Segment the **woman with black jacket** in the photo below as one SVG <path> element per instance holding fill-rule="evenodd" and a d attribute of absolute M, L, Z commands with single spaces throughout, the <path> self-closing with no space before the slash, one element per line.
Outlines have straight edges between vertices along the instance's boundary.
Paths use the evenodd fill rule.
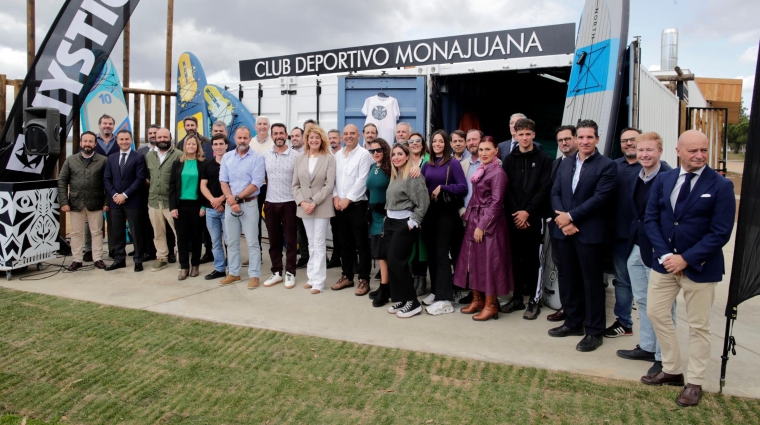
<path fill-rule="evenodd" d="M 533 143 L 535 136 L 535 121 L 524 118 L 515 123 L 515 134 L 518 144 L 506 157 L 502 165 L 508 177 L 508 182 L 505 195 L 504 209 L 509 228 L 509 236 L 515 285 L 512 299 L 499 310 L 505 314 L 520 310 L 526 310 L 523 317 L 529 320 L 536 319 L 540 313 L 537 288 L 540 263 L 539 248 L 543 239 L 543 228 L 551 187 L 551 158 Z M 527 309 L 522 298 L 526 295 L 530 297 Z"/>
<path fill-rule="evenodd" d="M 205 158 L 198 139 L 195 135 L 190 135 L 184 140 L 183 153 L 172 165 L 169 186 L 169 205 L 171 214 L 174 220 L 177 237 L 177 245 L 179 253 L 180 270 L 178 280 L 185 280 L 188 276 L 195 277 L 199 275 L 199 269 L 202 241 L 202 228 L 206 222 L 201 218 L 205 216 L 205 206 L 203 206 L 203 197 L 200 191 L 200 174 L 201 164 Z M 192 242 L 192 255 L 189 259 L 189 246 Z"/>

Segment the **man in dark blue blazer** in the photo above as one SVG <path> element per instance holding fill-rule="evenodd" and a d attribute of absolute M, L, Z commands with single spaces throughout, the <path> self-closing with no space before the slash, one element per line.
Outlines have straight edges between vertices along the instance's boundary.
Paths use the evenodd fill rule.
<path fill-rule="evenodd" d="M 554 235 L 558 242 L 564 279 L 560 279 L 560 296 L 566 319 L 562 326 L 549 330 L 549 336 L 561 337 L 586 334 L 575 349 L 585 352 L 592 351 L 601 346 L 606 325 L 605 304 L 605 288 L 603 280 L 603 269 L 600 259 L 607 236 L 608 212 L 614 198 L 617 181 L 617 167 L 615 162 L 599 153 L 596 147 L 599 141 L 598 126 L 594 121 L 584 120 L 578 124 L 576 132 L 578 151 L 574 158 L 568 158 L 561 163 L 552 190 L 551 202 L 555 213 L 555 224 Z"/>
<path fill-rule="evenodd" d="M 635 142 L 637 160 L 641 167 L 640 172 L 628 176 L 622 184 L 627 186 L 627 192 L 630 199 L 628 203 L 630 221 L 627 227 L 628 231 L 627 243 L 625 249 L 631 293 L 636 302 L 640 320 L 639 332 L 640 342 L 633 350 L 617 350 L 617 356 L 627 359 L 654 362 L 647 374 L 654 375 L 662 369 L 661 350 L 647 313 L 647 291 L 651 272 L 652 246 L 645 229 L 645 213 L 651 189 L 658 174 L 673 169 L 666 163 L 660 161 L 662 150 L 662 139 L 657 133 L 649 132 L 637 136 Z M 672 310 L 675 319 L 675 304 Z"/>
<path fill-rule="evenodd" d="M 118 132 L 116 136 L 119 152 L 108 157 L 104 175 L 104 183 L 106 191 L 110 198 L 110 207 L 113 224 L 113 234 L 109 235 L 109 245 L 113 245 L 114 253 L 114 263 L 104 270 L 108 271 L 126 267 L 126 222 L 128 219 L 132 230 L 134 251 L 134 270 L 138 272 L 143 270 L 144 247 L 141 209 L 145 208 L 143 198 L 144 194 L 142 188 L 146 178 L 146 169 L 144 156 L 131 149 L 132 141 L 131 131 L 125 129 Z"/>
<path fill-rule="evenodd" d="M 662 369 L 658 374 L 641 377 L 642 382 L 649 385 L 685 385 L 675 402 L 682 406 L 693 406 L 698 404 L 701 397 L 706 368 L 710 358 L 710 313 L 717 283 L 721 281 L 725 270 L 722 248 L 729 241 L 733 228 L 736 205 L 732 182 L 721 176 L 707 165 L 709 142 L 704 134 L 694 129 L 682 134 L 678 141 L 677 151 L 682 167 L 659 175 L 654 182 L 646 210 L 645 226 L 653 247 L 652 260 L 653 269 L 648 288 L 648 316 L 651 321 L 662 350 Z M 689 326 L 689 359 L 687 380 L 683 376 L 680 350 L 671 315 L 671 305 L 682 290 L 685 300 Z"/>

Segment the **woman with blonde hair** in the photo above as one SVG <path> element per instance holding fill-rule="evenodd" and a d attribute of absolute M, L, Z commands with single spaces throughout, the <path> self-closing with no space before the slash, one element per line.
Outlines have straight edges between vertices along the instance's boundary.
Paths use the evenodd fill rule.
<path fill-rule="evenodd" d="M 188 276 L 195 277 L 199 275 L 199 270 L 202 242 L 202 226 L 205 226 L 205 221 L 201 219 L 205 214 L 204 198 L 200 190 L 200 176 L 201 164 L 205 159 L 201 146 L 201 142 L 194 133 L 186 137 L 183 144 L 183 154 L 172 164 L 169 185 L 169 209 L 174 220 L 177 237 L 177 245 L 179 253 L 180 270 L 178 280 L 185 280 Z M 189 252 L 189 244 L 192 244 L 192 253 Z"/>
<path fill-rule="evenodd" d="M 335 180 L 335 157 L 330 154 L 327 136 L 321 127 L 314 125 L 308 128 L 304 136 L 306 143 L 304 150 L 297 158 L 293 177 L 292 189 L 297 207 L 297 216 L 302 219 L 308 240 L 309 258 L 307 265 L 307 275 L 308 279 L 305 289 L 311 289 L 311 294 L 318 294 L 323 291 L 326 278 L 326 233 L 330 218 L 335 216 L 332 196 Z"/>
<path fill-rule="evenodd" d="M 392 165 L 390 183 L 386 192 L 386 206 L 387 214 L 383 230 L 383 237 L 387 258 L 391 299 L 395 302 L 387 311 L 401 318 L 408 318 L 421 313 L 422 309 L 417 297 L 412 277 L 407 266 L 411 256 L 414 244 L 419 238 L 419 229 L 430 202 L 426 184 L 423 176 L 411 177 L 410 173 L 413 166 L 409 147 L 404 144 L 395 144 L 391 152 L 391 161 Z"/>

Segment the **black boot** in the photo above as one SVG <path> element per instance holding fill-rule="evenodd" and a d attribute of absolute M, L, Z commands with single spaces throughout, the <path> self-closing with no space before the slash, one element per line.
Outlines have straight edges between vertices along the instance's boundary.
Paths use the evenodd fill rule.
<path fill-rule="evenodd" d="M 372 302 L 373 307 L 379 308 L 383 306 L 389 302 L 389 284 L 381 284 Z"/>

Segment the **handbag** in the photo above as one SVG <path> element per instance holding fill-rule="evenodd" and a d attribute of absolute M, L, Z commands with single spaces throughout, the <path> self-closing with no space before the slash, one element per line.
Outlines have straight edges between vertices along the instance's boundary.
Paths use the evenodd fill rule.
<path fill-rule="evenodd" d="M 460 196 L 452 195 L 442 189 L 438 197 L 441 201 L 443 203 L 453 208 L 458 209 L 463 206 L 464 202 L 464 198 Z M 450 162 L 447 168 L 446 180 L 445 184 L 447 185 L 449 176 L 450 168 Z"/>

